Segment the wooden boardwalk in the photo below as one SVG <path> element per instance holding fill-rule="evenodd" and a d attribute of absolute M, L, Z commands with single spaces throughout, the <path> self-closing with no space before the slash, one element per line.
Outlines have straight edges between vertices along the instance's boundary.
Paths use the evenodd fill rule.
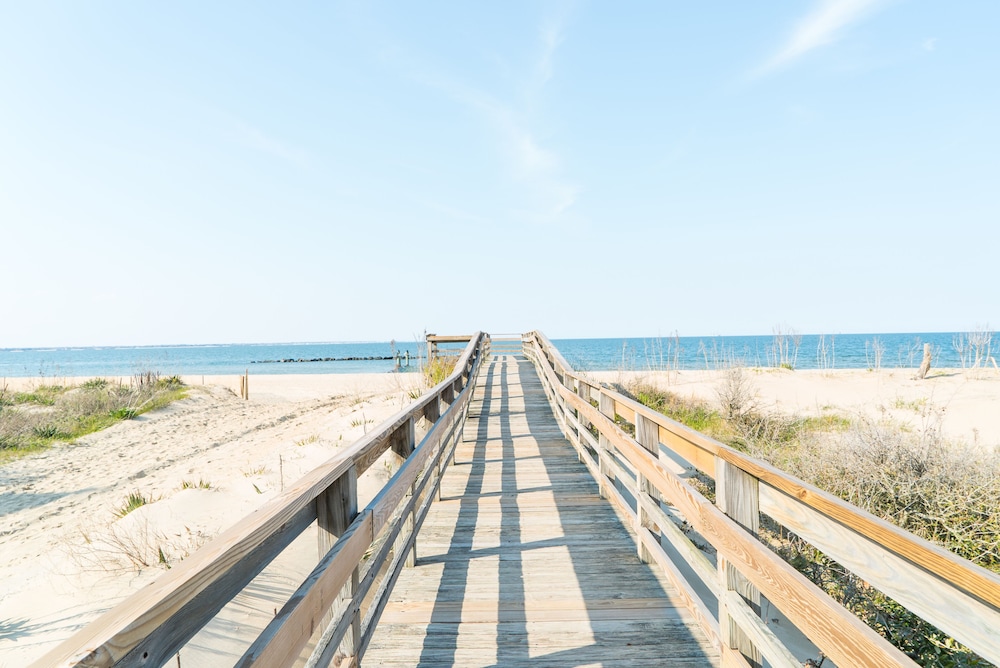
<path fill-rule="evenodd" d="M 370 666 L 717 666 L 719 653 L 704 636 L 665 579 L 637 559 L 634 540 L 609 503 L 599 497 L 597 485 L 558 428 L 533 365 L 521 356 L 496 355 L 481 372 L 464 438 L 442 482 L 442 499 L 432 506 L 417 539 L 417 566 L 403 570 L 361 663 Z"/>

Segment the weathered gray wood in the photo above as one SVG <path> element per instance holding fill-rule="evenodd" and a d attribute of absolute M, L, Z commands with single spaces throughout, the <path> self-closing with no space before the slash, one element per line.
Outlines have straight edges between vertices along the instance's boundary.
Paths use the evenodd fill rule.
<path fill-rule="evenodd" d="M 717 505 L 728 516 L 732 518 L 751 534 L 755 539 L 759 530 L 759 500 L 757 479 L 722 459 L 716 458 L 716 491 Z M 758 668 L 762 665 L 762 655 L 736 619 L 729 615 L 729 597 L 724 595 L 719 598 L 719 619 L 724 642 L 728 642 L 730 648 L 739 650 L 751 666 Z M 720 558 L 718 562 L 722 591 L 735 591 L 744 599 L 753 613 L 760 616 L 760 593 L 738 569 L 725 558 Z"/>
<path fill-rule="evenodd" d="M 995 664 L 1000 664 L 1000 610 L 967 594 L 950 583 L 942 574 L 928 572 L 873 541 L 846 527 L 782 492 L 767 485 L 760 485 L 761 511 L 792 531 L 829 556 L 877 587 L 881 591 L 969 647 L 979 655 Z"/>
<path fill-rule="evenodd" d="M 656 503 L 649 499 L 643 499 L 642 504 L 648 515 L 656 521 L 661 534 L 677 551 L 689 566 L 699 577 L 704 585 L 718 598 L 720 587 L 717 568 L 691 541 L 676 525 Z"/>
<path fill-rule="evenodd" d="M 598 459 L 602 473 L 600 481 L 602 496 L 607 486 L 614 483 L 614 474 L 607 468 L 608 454 L 608 450 L 612 447 L 610 440 L 602 433 L 598 436 L 599 448 L 599 454 Z M 602 390 L 599 395 L 598 402 L 599 411 L 613 422 L 615 414 L 613 397 L 607 392 Z"/>
<path fill-rule="evenodd" d="M 290 666 L 295 662 L 308 641 L 320 626 L 322 618 L 334 601 L 341 588 L 348 582 L 372 540 L 372 517 L 369 511 L 358 516 L 327 554 L 236 664 L 238 666 Z"/>
<path fill-rule="evenodd" d="M 675 666 L 714 665 L 718 652 L 667 577 L 636 560 L 629 532 L 608 503 L 600 500 L 594 480 L 563 436 L 545 397 L 548 378 L 541 378 L 518 356 L 491 359 L 488 372 L 481 372 L 465 434 L 476 439 L 458 442 L 456 464 L 447 469 L 442 480 L 443 500 L 432 504 L 420 529 L 421 554 L 415 568 L 402 570 L 361 662 L 376 665 L 559 665 L 614 664 L 626 656 L 630 665 L 662 665 L 665 657 Z M 609 488 L 619 504 L 625 504 L 616 490 Z"/>
<path fill-rule="evenodd" d="M 637 442 L 650 452 L 658 455 L 659 446 L 658 433 L 658 425 L 646 416 L 638 413 L 634 417 Z M 649 484 L 641 473 L 637 473 L 637 499 L 648 497 L 657 502 L 661 499 L 659 494 L 654 487 Z M 655 531 L 653 524 L 649 519 L 643 503 L 639 502 L 637 506 L 636 526 L 635 531 L 638 536 L 645 530 Z M 644 546 L 644 541 L 638 540 L 637 545 L 639 558 L 646 563 L 650 562 L 651 556 Z"/>
<path fill-rule="evenodd" d="M 937 626 L 946 626 L 957 638 L 977 643 L 978 651 L 988 659 L 997 655 L 989 643 L 997 625 L 991 621 L 1000 610 L 1000 577 L 796 479 L 763 462 L 751 458 L 655 413 L 627 398 L 615 395 L 616 412 L 623 416 L 647 414 L 658 424 L 660 442 L 705 474 L 714 475 L 716 458 L 722 459 L 764 483 L 773 493 L 782 495 L 801 507 L 791 512 L 821 518 L 823 522 L 801 521 L 795 531 L 811 542 L 828 527 L 840 527 L 850 538 L 840 545 L 828 545 L 829 549 L 853 552 L 855 561 L 845 560 L 873 585 L 884 591 L 895 587 L 900 596 L 927 600 L 905 603 L 910 609 L 926 618 L 932 614 Z M 818 643 L 842 654 L 838 662 L 854 663 L 860 646 L 842 622 L 831 618 L 830 628 L 812 627 L 811 633 L 826 636 Z M 581 421 L 600 412 L 583 410 L 590 405 L 571 401 L 566 396 L 568 407 L 577 409 Z M 910 573 L 936 577 L 939 582 L 913 586 Z M 772 596 L 772 602 L 781 607 L 797 607 L 799 600 Z M 613 435 L 612 446 L 622 450 L 617 440 L 621 436 L 613 426 L 602 424 L 600 430 Z M 855 549 L 865 541 L 880 548 L 876 550 Z M 964 615 L 961 611 L 962 601 L 970 601 L 973 605 Z M 543 346 L 544 337 L 532 334 L 528 338 Z M 972 631 L 964 622 L 971 618 L 977 619 Z M 937 592 L 942 592 L 942 606 L 935 605 Z M 538 360 L 552 359 L 550 354 L 535 355 Z M 899 663 L 899 659 L 886 655 L 886 661 Z M 719 537 L 708 536 L 714 544 Z M 856 563 L 868 559 L 873 564 Z M 820 536 L 819 540 L 837 541 Z M 900 564 L 898 570 L 888 564 Z M 886 566 L 879 570 L 878 562 Z"/>
<path fill-rule="evenodd" d="M 867 666 L 881 668 L 885 666 L 915 666 L 913 662 L 853 615 L 823 593 L 805 578 L 758 541 L 747 539 L 747 531 L 726 515 L 639 445 L 605 416 L 591 406 L 578 402 L 577 407 L 608 436 L 618 450 L 658 488 L 666 500 L 677 508 L 697 532 L 711 539 L 720 556 L 739 566 L 740 571 L 772 601 L 781 601 L 783 613 L 838 665 Z"/>
<path fill-rule="evenodd" d="M 477 334 L 465 349 L 454 373 L 442 383 L 350 447 L 302 478 L 280 496 L 220 535 L 172 570 L 78 632 L 40 659 L 36 665 L 109 666 L 119 662 L 162 663 L 169 659 L 317 516 L 317 500 L 352 467 L 359 474 L 368 468 L 389 445 L 391 433 L 423 412 L 428 402 L 437 402 L 445 386 L 462 381 L 481 360 L 485 337 Z M 339 562 L 334 570 L 341 572 L 347 565 Z"/>
<path fill-rule="evenodd" d="M 336 543 L 337 539 L 345 533 L 358 514 L 357 487 L 357 469 L 352 465 L 327 491 L 317 497 L 317 516 L 319 551 L 319 560 L 323 559 Z M 347 656 L 354 656 L 360 636 L 360 616 L 354 614 L 350 623 L 351 631 L 345 638 L 343 644 L 343 653 Z M 359 578 L 359 569 L 355 567 L 350 579 L 341 590 L 335 601 L 335 606 L 341 607 L 354 597 L 357 590 Z M 321 627 L 325 628 L 333 621 L 334 609 L 326 610 L 321 622 Z"/>
<path fill-rule="evenodd" d="M 757 653 L 767 659 L 768 664 L 774 668 L 800 668 L 802 662 L 795 657 L 775 635 L 765 622 L 740 594 L 732 590 L 727 590 L 724 595 L 726 612 L 730 619 L 736 621 L 741 632 L 746 638 Z"/>

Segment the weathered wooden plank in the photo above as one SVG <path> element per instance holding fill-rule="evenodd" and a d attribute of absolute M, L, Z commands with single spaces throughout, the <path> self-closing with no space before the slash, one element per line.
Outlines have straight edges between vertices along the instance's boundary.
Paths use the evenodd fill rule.
<path fill-rule="evenodd" d="M 350 579 L 363 555 L 373 541 L 371 512 L 367 511 L 357 517 L 351 525 L 259 636 L 236 665 L 241 666 L 287 666 L 293 664 L 309 640 L 320 626 L 324 615 L 334 602 L 341 589 Z"/>
<path fill-rule="evenodd" d="M 984 658 L 996 664 L 1000 663 L 1000 611 L 953 586 L 941 574 L 929 572 L 900 557 L 884 547 L 769 485 L 760 485 L 761 510 L 826 554 L 842 564 L 887 595 L 963 643 Z"/>
<path fill-rule="evenodd" d="M 357 502 L 357 469 L 353 466 L 325 492 L 317 497 L 317 514 L 319 553 L 319 561 L 333 548 L 337 539 L 345 533 L 358 514 Z M 336 602 L 340 605 L 353 598 L 357 589 L 359 578 L 359 568 L 355 567 L 350 579 L 338 594 Z M 353 655 L 360 636 L 360 620 L 357 615 L 351 615 L 351 632 L 345 640 L 345 650 L 348 655 Z M 323 616 L 321 626 L 325 628 L 333 621 L 333 610 L 329 609 Z"/>
<path fill-rule="evenodd" d="M 668 501 L 679 509 L 696 530 L 715 546 L 720 555 L 739 568 L 740 572 L 788 616 L 790 620 L 839 665 L 868 666 L 913 666 L 913 662 L 846 610 L 820 591 L 800 574 L 756 540 L 747 540 L 745 530 L 699 494 L 623 433 L 615 433 L 613 423 L 603 426 L 612 434 L 617 448 L 635 464 L 660 491 Z M 591 418 L 596 423 L 604 417 L 593 411 Z"/>
<path fill-rule="evenodd" d="M 932 572 L 940 574 L 951 583 L 1000 610 L 1000 576 L 968 562 L 941 548 L 875 517 L 772 466 L 743 454 L 670 419 L 626 397 L 617 394 L 614 398 L 617 407 L 647 416 L 659 425 L 659 440 L 703 473 L 714 476 L 714 459 L 718 456 L 756 478 L 812 507 L 828 517 L 848 526 L 902 557 Z"/>
<path fill-rule="evenodd" d="M 701 550 L 696 547 L 659 505 L 648 499 L 640 500 L 646 511 L 655 521 L 662 536 L 667 539 L 715 597 L 719 596 L 720 586 L 716 567 Z"/>
<path fill-rule="evenodd" d="M 721 642 L 721 637 L 719 625 L 706 604 L 700 597 L 689 582 L 655 539 L 647 530 L 639 534 L 652 561 L 656 563 L 676 589 L 680 600 L 691 613 L 713 646 L 718 646 Z"/>
<path fill-rule="evenodd" d="M 756 540 L 760 520 L 759 505 L 758 480 L 719 457 L 716 461 L 716 498 L 719 509 L 746 530 Z M 730 648 L 738 649 L 753 668 L 759 668 L 762 664 L 762 655 L 736 619 L 729 616 L 729 603 L 732 598 L 724 594 L 719 599 L 719 619 L 724 642 L 728 642 Z M 755 615 L 760 615 L 760 593 L 736 567 L 723 557 L 718 562 L 722 591 L 734 591 L 741 596 Z"/>
<path fill-rule="evenodd" d="M 676 658 L 672 665 L 711 665 L 718 652 L 696 623 L 667 579 L 636 560 L 627 528 L 597 496 L 597 486 L 558 427 L 559 406 L 551 410 L 543 392 L 549 378 L 541 378 L 518 357 L 491 361 L 489 374 L 481 374 L 465 434 L 477 438 L 455 450 L 458 464 L 449 468 L 442 479 L 443 501 L 433 504 L 420 530 L 421 554 L 415 568 L 401 573 L 365 656 L 365 661 L 385 665 L 516 665 L 531 657 L 531 665 L 584 665 L 620 661 L 624 647 L 632 665 L 661 664 L 664 656 Z M 566 425 L 575 418 L 567 412 Z"/>
<path fill-rule="evenodd" d="M 339 455 L 301 479 L 279 497 L 268 503 L 237 525 L 227 530 L 148 586 L 137 592 L 38 660 L 37 666 L 112 666 L 137 649 L 141 655 L 162 657 L 166 660 L 230 599 L 261 571 L 271 559 L 315 518 L 314 500 L 321 490 L 325 490 L 351 466 L 350 452 Z M 210 599 L 198 596 L 211 588 L 213 595 Z M 201 603 L 194 608 L 189 605 L 197 600 Z"/>
<path fill-rule="evenodd" d="M 803 662 L 796 658 L 775 635 L 760 617 L 758 612 L 753 609 L 736 591 L 728 590 L 725 594 L 725 603 L 727 614 L 737 622 L 741 631 L 745 634 L 757 653 L 765 657 L 772 668 L 800 668 Z"/>

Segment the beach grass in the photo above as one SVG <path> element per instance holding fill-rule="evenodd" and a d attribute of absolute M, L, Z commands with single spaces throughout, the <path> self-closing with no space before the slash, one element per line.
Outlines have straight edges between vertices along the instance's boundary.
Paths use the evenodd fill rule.
<path fill-rule="evenodd" d="M 441 356 L 432 358 L 424 367 L 423 371 L 426 382 L 429 387 L 434 387 L 446 379 L 454 370 L 458 359 Z"/>
<path fill-rule="evenodd" d="M 718 404 L 681 396 L 640 381 L 617 386 L 636 400 L 688 426 L 777 467 L 994 572 L 1000 572 L 1000 511 L 995 500 L 1000 497 L 1000 454 L 945 440 L 936 428 L 912 432 L 884 419 L 848 418 L 833 413 L 804 419 L 764 409 L 744 368 L 727 369 L 717 390 Z M 985 666 L 989 664 L 958 642 L 880 592 L 806 542 L 771 521 L 762 521 L 759 538 L 800 572 L 921 665 Z M 689 480 L 712 497 L 712 480 L 697 476 Z"/>
<path fill-rule="evenodd" d="M 162 377 L 156 372 L 144 371 L 135 375 L 127 382 L 111 381 L 100 378 L 88 380 L 78 385 L 39 384 L 28 391 L 10 392 L 6 386 L 0 386 L 0 464 L 30 453 L 43 450 L 58 442 L 70 442 L 147 412 L 161 408 L 187 396 L 187 389 L 178 376 Z"/>

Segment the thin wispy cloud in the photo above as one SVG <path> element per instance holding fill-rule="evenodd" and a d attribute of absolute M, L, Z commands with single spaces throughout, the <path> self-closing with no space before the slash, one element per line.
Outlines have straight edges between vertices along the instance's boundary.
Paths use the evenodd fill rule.
<path fill-rule="evenodd" d="M 537 103 L 549 81 L 555 76 L 555 60 L 558 49 L 565 40 L 562 20 L 546 22 L 538 31 L 537 56 L 519 73 L 511 73 L 514 78 L 513 94 L 505 87 L 503 95 L 497 95 L 484 86 L 466 84 L 446 75 L 438 68 L 418 65 L 419 60 L 399 48 L 381 51 L 386 59 L 407 70 L 411 78 L 425 85 L 442 91 L 453 100 L 476 111 L 496 133 L 498 147 L 509 167 L 511 176 L 524 189 L 532 209 L 518 209 L 518 213 L 537 221 L 553 220 L 571 209 L 576 202 L 581 189 L 566 178 L 559 155 L 540 140 L 534 130 Z"/>
<path fill-rule="evenodd" d="M 542 51 L 535 68 L 536 86 L 540 88 L 550 81 L 554 73 L 554 57 L 557 50 L 564 40 L 560 23 L 553 23 L 544 27 L 540 32 L 540 38 L 542 46 Z"/>
<path fill-rule="evenodd" d="M 236 120 L 234 134 L 237 142 L 247 147 L 255 150 L 301 166 L 306 162 L 306 153 L 302 150 L 289 145 L 268 135 L 259 129 L 241 120 Z"/>
<path fill-rule="evenodd" d="M 761 76 L 789 65 L 811 51 L 831 44 L 840 39 L 847 28 L 863 19 L 885 4 L 885 0 L 822 0 L 815 8 L 797 24 L 792 33 L 777 53 L 755 71 L 753 76 Z"/>
<path fill-rule="evenodd" d="M 552 219 L 568 211 L 575 203 L 581 189 L 568 181 L 563 174 L 560 157 L 556 152 L 544 146 L 530 129 L 530 124 L 521 113 L 506 103 L 477 92 L 467 92 L 459 98 L 483 114 L 497 130 L 501 146 L 514 178 L 532 191 L 532 200 L 537 210 L 532 218 L 538 220 Z"/>

